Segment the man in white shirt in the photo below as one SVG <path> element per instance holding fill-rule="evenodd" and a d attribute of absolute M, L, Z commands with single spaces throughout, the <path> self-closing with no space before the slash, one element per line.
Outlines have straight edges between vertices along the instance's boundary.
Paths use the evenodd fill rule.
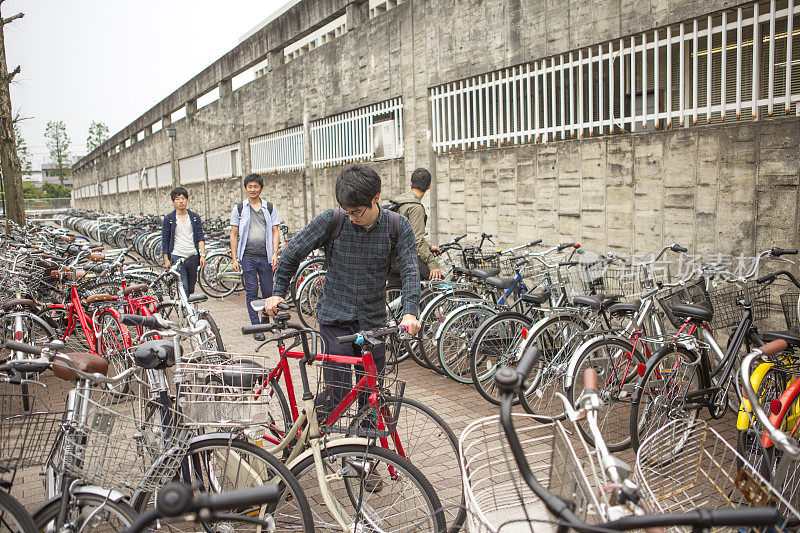
<path fill-rule="evenodd" d="M 230 243 L 233 260 L 232 268 L 237 271 L 241 262 L 242 278 L 245 288 L 247 311 L 252 324 L 259 323 L 258 313 L 252 309 L 250 302 L 259 299 L 259 287 L 261 291 L 261 298 L 267 298 L 272 295 L 273 285 L 273 270 L 278 262 L 277 251 L 280 243 L 279 216 L 276 208 L 269 202 L 262 201 L 260 195 L 263 189 L 263 178 L 257 174 L 249 174 L 243 182 L 247 196 L 247 200 L 236 205 L 231 213 L 231 228 Z M 264 340 L 263 332 L 254 335 L 255 340 Z"/>
<path fill-rule="evenodd" d="M 162 222 L 162 249 L 165 267 L 170 268 L 178 259 L 183 258 L 184 262 L 179 268 L 182 283 L 187 296 L 193 293 L 197 279 L 198 267 L 205 267 L 205 246 L 202 222 L 199 215 L 187 209 L 188 203 L 188 191 L 182 187 L 175 187 L 170 194 L 175 210 L 165 216 Z"/>

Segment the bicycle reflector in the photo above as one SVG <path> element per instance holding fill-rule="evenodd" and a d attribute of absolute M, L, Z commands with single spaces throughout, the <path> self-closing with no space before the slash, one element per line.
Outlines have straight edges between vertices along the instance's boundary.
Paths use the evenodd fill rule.
<path fill-rule="evenodd" d="M 770 403 L 770 410 L 773 415 L 777 415 L 781 412 L 782 406 L 780 399 L 773 399 Z"/>
<path fill-rule="evenodd" d="M 20 330 L 16 331 L 15 330 L 14 336 L 16 341 L 22 341 L 23 337 L 23 332 Z"/>
<path fill-rule="evenodd" d="M 645 372 L 645 368 L 646 368 L 644 363 L 640 363 L 637 367 L 637 372 L 639 376 L 643 376 Z"/>
<path fill-rule="evenodd" d="M 523 327 L 521 331 L 521 335 L 522 339 L 527 339 L 528 332 L 528 328 L 527 327 Z"/>

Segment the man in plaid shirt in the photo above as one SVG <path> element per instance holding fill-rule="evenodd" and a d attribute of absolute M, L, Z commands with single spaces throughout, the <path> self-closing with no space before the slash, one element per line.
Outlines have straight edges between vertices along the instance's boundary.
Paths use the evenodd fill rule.
<path fill-rule="evenodd" d="M 337 201 L 347 217 L 332 248 L 322 296 L 318 304 L 316 316 L 324 343 L 325 353 L 343 355 L 359 355 L 359 347 L 352 344 L 340 345 L 335 342 L 336 336 L 351 335 L 361 330 L 382 327 L 386 325 L 386 282 L 389 270 L 391 250 L 389 212 L 380 207 L 381 179 L 375 171 L 365 165 L 353 164 L 343 169 L 337 179 L 335 189 Z M 277 314 L 277 304 L 283 303 L 291 280 L 302 261 L 313 251 L 326 246 L 334 216 L 334 209 L 329 209 L 316 217 L 286 245 L 282 252 L 275 274 L 273 296 L 266 300 L 265 309 L 270 316 Z M 410 223 L 405 217 L 400 217 L 395 249 L 396 260 L 402 283 L 402 323 L 413 336 L 420 329 L 419 318 L 420 282 L 414 233 Z M 326 363 L 324 376 L 327 383 L 343 381 L 349 378 L 349 369 L 338 368 L 332 363 Z M 385 345 L 372 351 L 379 372 L 382 372 L 385 362 Z M 339 394 L 334 393 L 331 406 L 337 405 L 347 391 L 342 389 Z"/>

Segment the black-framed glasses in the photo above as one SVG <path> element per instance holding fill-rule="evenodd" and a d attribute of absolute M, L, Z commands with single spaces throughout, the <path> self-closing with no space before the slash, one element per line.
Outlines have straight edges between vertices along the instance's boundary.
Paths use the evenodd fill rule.
<path fill-rule="evenodd" d="M 343 208 L 339 208 L 348 216 L 350 216 L 355 218 L 359 218 L 363 217 L 366 212 L 369 208 L 370 207 L 366 207 L 359 213 L 355 211 L 350 211 Z"/>

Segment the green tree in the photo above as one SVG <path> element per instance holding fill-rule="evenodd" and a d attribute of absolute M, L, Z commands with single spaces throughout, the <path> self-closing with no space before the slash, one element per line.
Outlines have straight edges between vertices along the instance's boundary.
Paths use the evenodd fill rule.
<path fill-rule="evenodd" d="M 87 142 L 86 144 L 88 153 L 90 153 L 104 143 L 108 138 L 109 128 L 105 123 L 93 121 L 92 122 L 89 128 Z"/>
<path fill-rule="evenodd" d="M 22 136 L 18 124 L 15 123 L 13 127 L 14 131 L 17 155 L 20 161 L 21 167 L 23 173 L 29 173 L 32 169 L 31 157 L 27 147 L 26 142 Z"/>
<path fill-rule="evenodd" d="M 44 183 L 41 189 L 42 197 L 47 198 L 62 198 L 69 197 L 72 189 L 70 187 L 54 184 L 48 183 Z"/>
<path fill-rule="evenodd" d="M 38 188 L 32 183 L 23 183 L 22 190 L 23 188 L 23 195 L 25 199 L 40 198 L 42 191 Z"/>
<path fill-rule="evenodd" d="M 50 160 L 55 166 L 55 171 L 58 176 L 60 184 L 64 185 L 65 178 L 70 175 L 71 171 L 69 163 L 69 147 L 71 142 L 67 134 L 65 125 L 63 121 L 48 121 L 45 133 L 46 144 L 50 152 Z"/>

